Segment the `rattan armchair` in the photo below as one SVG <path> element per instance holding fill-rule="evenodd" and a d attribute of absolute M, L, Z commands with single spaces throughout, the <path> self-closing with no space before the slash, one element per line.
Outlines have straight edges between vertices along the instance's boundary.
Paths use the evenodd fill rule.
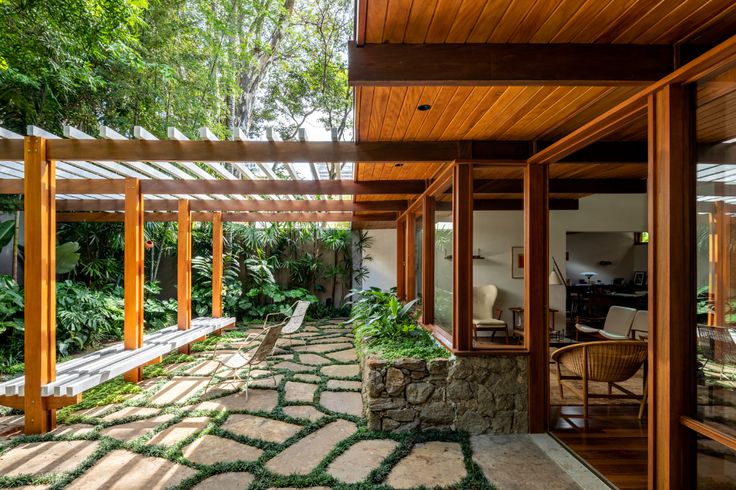
<path fill-rule="evenodd" d="M 646 402 L 646 381 L 645 381 L 642 395 L 636 394 L 616 384 L 632 378 L 647 360 L 647 343 L 633 340 L 599 341 L 575 344 L 558 349 L 552 355 L 552 360 L 556 362 L 560 395 L 563 396 L 563 380 L 575 380 L 582 381 L 582 391 L 578 392 L 574 387 L 567 386 L 582 398 L 583 404 L 584 417 L 588 419 L 588 398 L 635 399 L 640 401 L 639 418 L 642 418 L 644 406 Z M 608 383 L 608 394 L 589 393 L 589 385 L 591 381 Z M 574 375 L 562 375 L 561 366 L 572 372 Z M 613 387 L 622 393 L 613 393 Z"/>

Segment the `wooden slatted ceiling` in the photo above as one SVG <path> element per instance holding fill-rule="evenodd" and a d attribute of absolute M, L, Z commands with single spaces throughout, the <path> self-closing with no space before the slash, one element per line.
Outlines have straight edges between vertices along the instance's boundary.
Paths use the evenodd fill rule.
<path fill-rule="evenodd" d="M 410 141 L 491 139 L 496 140 L 517 140 L 554 139 L 564 135 L 637 92 L 641 87 L 567 87 L 554 86 L 534 87 L 512 86 L 434 86 L 378 87 L 358 87 L 356 91 L 357 119 L 357 141 Z M 427 111 L 416 110 L 420 104 L 429 104 L 433 107 Z"/>
<path fill-rule="evenodd" d="M 715 30 L 727 35 L 727 22 L 717 23 L 720 18 L 727 19 L 734 12 L 736 5 L 730 0 L 436 0 L 364 0 L 366 4 L 366 20 L 359 19 L 358 25 L 366 31 L 359 33 L 359 38 L 365 37 L 365 43 L 405 43 L 409 44 L 432 43 L 610 43 L 675 44 L 705 32 L 712 38 Z"/>

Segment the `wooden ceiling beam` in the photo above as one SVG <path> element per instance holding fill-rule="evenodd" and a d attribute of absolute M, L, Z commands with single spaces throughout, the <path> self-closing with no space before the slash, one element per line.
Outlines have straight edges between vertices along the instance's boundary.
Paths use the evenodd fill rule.
<path fill-rule="evenodd" d="M 228 212 L 223 214 L 223 221 L 230 222 L 352 222 L 375 221 L 388 221 L 397 219 L 397 212 L 381 212 L 357 215 L 350 212 L 317 213 L 313 212 L 297 212 L 293 213 L 285 212 L 264 213 L 260 212 Z M 56 214 L 56 222 L 123 222 L 125 213 L 119 212 L 60 212 Z M 178 212 L 145 212 L 144 221 L 157 222 L 177 222 Z M 192 220 L 201 222 L 212 221 L 214 213 L 208 212 L 192 212 Z"/>
<path fill-rule="evenodd" d="M 360 47 L 352 42 L 348 46 L 348 72 L 350 85 L 377 85 L 386 86 L 409 85 L 536 85 L 603 86 L 635 85 L 653 82 L 675 70 L 675 47 L 668 45 L 589 44 L 369 44 Z"/>
<path fill-rule="evenodd" d="M 197 212 L 212 212 L 216 211 L 231 212 L 286 212 L 290 211 L 313 212 L 339 212 L 404 211 L 407 207 L 407 200 L 374 201 L 328 200 L 214 200 L 194 200 L 190 201 L 191 210 Z M 57 211 L 124 211 L 124 200 L 97 199 L 58 199 L 57 204 Z M 178 207 L 178 200 L 150 199 L 145 202 L 146 211 L 176 211 Z"/>
<path fill-rule="evenodd" d="M 643 179 L 549 179 L 549 192 L 560 194 L 612 194 L 647 193 L 647 181 Z M 507 179 L 485 180 L 475 179 L 474 193 L 487 194 L 523 193 L 523 179 Z"/>
<path fill-rule="evenodd" d="M 552 142 L 538 142 L 513 140 L 469 141 L 373 142 L 354 142 L 236 141 L 123 140 L 47 140 L 49 159 L 73 161 L 109 161 L 128 162 L 133 168 L 142 161 L 265 162 L 359 162 L 363 163 L 408 162 L 436 162 L 486 160 L 490 162 L 523 163 L 538 149 L 550 146 Z M 646 152 L 641 149 L 645 142 L 611 142 L 591 145 L 586 151 L 587 162 L 606 163 L 618 159 L 628 162 L 646 162 Z M 23 140 L 0 140 L 0 161 L 23 161 Z"/>
<path fill-rule="evenodd" d="M 473 211 L 502 211 L 523 210 L 523 198 L 517 199 L 475 199 L 473 205 Z M 550 210 L 579 210 L 579 201 L 576 199 L 550 199 Z M 447 211 L 451 209 L 451 202 L 439 201 L 435 203 L 437 209 Z"/>

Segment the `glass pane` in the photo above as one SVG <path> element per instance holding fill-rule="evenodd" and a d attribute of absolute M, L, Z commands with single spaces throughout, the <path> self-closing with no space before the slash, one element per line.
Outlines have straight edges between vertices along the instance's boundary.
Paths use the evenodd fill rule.
<path fill-rule="evenodd" d="M 736 77 L 736 71 L 731 70 L 698 84 L 697 128 L 698 154 L 696 170 L 697 188 L 696 244 L 697 262 L 697 379 L 698 403 L 697 418 L 725 433 L 736 436 L 736 255 L 736 231 L 734 219 L 736 212 L 736 121 Z"/>
<path fill-rule="evenodd" d="M 702 489 L 715 490 L 724 489 L 733 489 L 736 481 L 736 452 L 717 442 L 703 437 L 699 437 L 697 445 L 697 488 Z"/>
<path fill-rule="evenodd" d="M 435 299 L 435 308 L 434 323 L 448 333 L 452 333 L 452 282 L 453 259 L 452 255 L 453 235 L 453 227 L 450 194 L 446 194 L 437 199 L 434 223 L 435 229 L 435 275 L 434 279 Z"/>
<path fill-rule="evenodd" d="M 422 228 L 423 220 L 421 216 L 417 216 L 416 219 L 416 224 L 415 228 L 416 232 L 415 241 L 415 261 L 414 265 L 415 269 L 415 289 L 417 298 L 421 298 L 422 294 L 422 251 L 423 235 Z"/>
<path fill-rule="evenodd" d="M 524 171 L 522 166 L 500 166 L 475 164 L 473 170 L 477 191 L 474 195 L 473 216 L 473 339 L 475 348 L 504 348 L 523 345 L 524 337 L 524 248 L 523 185 Z"/>

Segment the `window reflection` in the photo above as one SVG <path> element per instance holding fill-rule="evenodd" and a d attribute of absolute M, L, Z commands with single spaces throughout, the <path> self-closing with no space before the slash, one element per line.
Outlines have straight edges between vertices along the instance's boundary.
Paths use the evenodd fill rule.
<path fill-rule="evenodd" d="M 453 259 L 452 255 L 453 237 L 453 229 L 451 203 L 449 200 L 437 200 L 434 223 L 435 231 L 435 280 L 434 284 L 435 292 L 435 324 L 447 332 L 452 334 L 452 284 L 453 278 L 452 273 Z"/>

